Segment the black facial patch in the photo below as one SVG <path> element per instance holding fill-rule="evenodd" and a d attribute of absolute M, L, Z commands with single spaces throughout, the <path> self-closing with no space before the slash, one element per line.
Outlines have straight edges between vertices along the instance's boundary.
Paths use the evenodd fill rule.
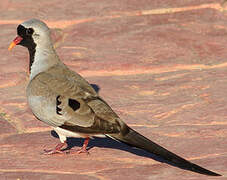
<path fill-rule="evenodd" d="M 34 32 L 35 31 L 31 28 L 27 28 L 29 29 L 26 29 L 26 35 L 31 36 Z"/>
<path fill-rule="evenodd" d="M 26 36 L 26 28 L 24 26 L 20 25 L 17 27 L 17 34 L 23 38 Z"/>
<path fill-rule="evenodd" d="M 68 105 L 75 111 L 80 108 L 80 103 L 74 99 L 69 99 L 68 101 Z"/>
<path fill-rule="evenodd" d="M 29 70 L 30 71 L 31 71 L 31 67 L 34 61 L 34 58 L 36 50 L 36 45 L 33 39 L 32 34 L 34 33 L 34 29 L 30 28 L 25 28 L 24 26 L 20 25 L 17 28 L 17 34 L 23 38 L 23 40 L 17 45 L 21 45 L 28 48 L 30 57 Z"/>
<path fill-rule="evenodd" d="M 63 115 L 61 113 L 62 109 L 58 107 L 61 103 L 60 99 L 59 101 L 60 95 L 56 97 L 56 113 L 59 115 Z"/>

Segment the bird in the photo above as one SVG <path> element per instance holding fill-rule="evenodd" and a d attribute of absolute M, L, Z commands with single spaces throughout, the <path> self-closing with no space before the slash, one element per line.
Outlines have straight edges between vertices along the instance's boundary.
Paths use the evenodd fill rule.
<path fill-rule="evenodd" d="M 219 174 L 211 171 L 189 161 L 177 155 L 154 142 L 131 128 L 117 115 L 107 103 L 81 75 L 73 71 L 62 62 L 56 52 L 51 39 L 49 27 L 43 21 L 36 19 L 30 19 L 18 25 L 16 37 L 9 46 L 8 50 L 13 49 L 17 44 L 27 48 L 29 53 L 29 82 L 26 89 L 26 93 L 28 104 L 36 118 L 52 127 L 59 137 L 60 143 L 54 148 L 50 150 L 44 150 L 44 154 L 49 154 L 63 153 L 65 145 L 67 148 L 67 138 L 72 137 L 79 137 L 85 139 L 82 147 L 76 153 L 88 153 L 87 147 L 90 139 L 93 137 L 109 137 L 115 140 L 136 148 L 144 150 L 161 158 L 183 169 L 206 175 L 215 176 L 222 176 Z"/>

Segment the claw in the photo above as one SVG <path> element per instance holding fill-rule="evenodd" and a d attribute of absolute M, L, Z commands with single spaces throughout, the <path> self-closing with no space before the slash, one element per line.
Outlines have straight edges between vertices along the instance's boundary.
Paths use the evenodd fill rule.
<path fill-rule="evenodd" d="M 78 150 L 77 149 L 77 154 L 86 153 L 87 155 L 91 154 L 88 152 L 88 150 L 82 148 Z"/>
<path fill-rule="evenodd" d="M 44 149 L 44 153 L 42 154 L 46 155 L 59 154 L 64 154 L 64 151 L 63 153 L 62 148 L 66 145 L 67 147 L 67 143 L 65 142 L 63 143 L 59 143 L 54 149 L 50 150 L 48 150 Z"/>
<path fill-rule="evenodd" d="M 48 150 L 44 149 L 44 153 L 42 154 L 46 155 L 59 154 L 63 154 L 64 152 L 60 150 L 54 150 L 56 149 L 50 150 Z"/>

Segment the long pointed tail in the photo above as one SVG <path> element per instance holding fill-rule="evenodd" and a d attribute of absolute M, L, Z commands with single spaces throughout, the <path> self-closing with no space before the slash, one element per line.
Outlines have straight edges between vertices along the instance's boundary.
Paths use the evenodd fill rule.
<path fill-rule="evenodd" d="M 129 145 L 132 146 L 142 149 L 146 151 L 154 154 L 161 157 L 166 160 L 173 163 L 179 167 L 185 169 L 202 174 L 213 176 L 221 176 L 221 175 L 206 169 L 190 162 L 171 152 L 166 149 L 155 143 L 138 133 L 132 129 L 128 127 L 123 127 L 126 128 L 127 128 L 126 133 L 123 134 L 125 135 L 119 134 L 109 134 L 108 136 L 112 137 L 113 138 Z"/>

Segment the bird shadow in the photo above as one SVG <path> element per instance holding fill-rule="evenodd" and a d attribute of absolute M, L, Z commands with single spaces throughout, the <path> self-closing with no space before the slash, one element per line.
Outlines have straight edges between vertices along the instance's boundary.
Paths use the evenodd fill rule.
<path fill-rule="evenodd" d="M 92 139 L 90 139 L 89 144 L 87 148 L 89 150 L 95 147 L 106 148 L 118 149 L 121 150 L 135 154 L 139 156 L 151 158 L 161 162 L 162 162 L 166 161 L 158 157 L 157 156 L 140 149 L 132 147 L 120 142 L 114 140 L 108 137 L 104 138 L 95 137 Z M 67 138 L 67 143 L 68 147 L 64 150 L 68 150 L 71 149 L 75 147 L 80 147 L 83 145 L 84 139 L 82 138 L 75 138 L 69 137 L 71 138 Z M 52 136 L 56 138 L 59 138 L 58 134 L 53 130 L 52 129 L 51 134 Z"/>
<path fill-rule="evenodd" d="M 188 170 L 194 172 L 189 168 L 174 163 L 164 159 L 161 157 L 154 154 L 148 152 L 144 150 L 129 146 L 129 145 L 116 141 L 108 137 L 104 138 L 95 137 L 89 141 L 89 146 L 88 144 L 87 150 L 89 150 L 95 147 L 106 148 L 118 149 L 124 151 L 129 152 L 138 156 L 149 158 L 150 158 L 159 162 L 168 164 L 172 166 L 177 167 L 184 170 Z M 69 150 L 75 147 L 82 147 L 84 140 L 83 138 L 67 138 L 67 142 L 68 146 L 65 150 Z M 51 134 L 52 136 L 56 138 L 58 138 L 58 137 L 57 133 L 53 130 L 52 129 Z"/>

